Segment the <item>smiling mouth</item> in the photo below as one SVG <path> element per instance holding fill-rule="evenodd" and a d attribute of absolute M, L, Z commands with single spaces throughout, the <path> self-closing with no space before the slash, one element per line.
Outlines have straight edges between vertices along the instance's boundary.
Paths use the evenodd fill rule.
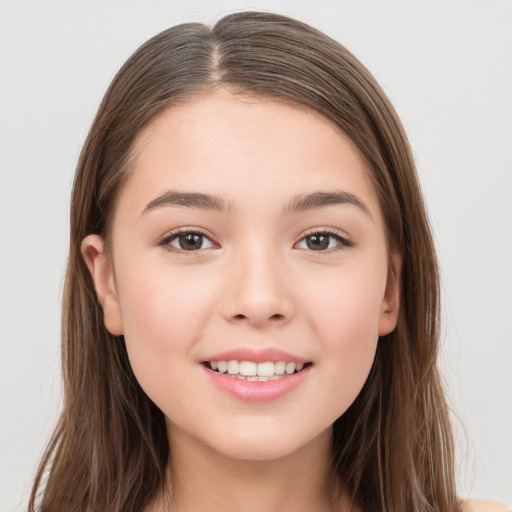
<path fill-rule="evenodd" d="M 205 361 L 203 364 L 209 369 L 213 371 L 236 379 L 250 381 L 269 381 L 282 379 L 299 372 L 313 363 L 308 362 L 306 363 L 299 363 L 282 361 L 272 362 L 265 362 L 243 361 L 232 360 L 228 361 Z"/>

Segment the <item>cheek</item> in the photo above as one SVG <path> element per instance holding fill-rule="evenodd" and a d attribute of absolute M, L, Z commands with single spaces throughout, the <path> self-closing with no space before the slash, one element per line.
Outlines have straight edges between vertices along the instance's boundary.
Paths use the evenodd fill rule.
<path fill-rule="evenodd" d="M 193 337 L 194 330 L 199 329 L 207 316 L 208 310 L 214 305 L 215 289 L 213 283 L 196 272 L 193 277 L 186 271 L 162 267 L 153 267 L 147 265 L 145 270 L 139 272 L 135 275 L 129 271 L 119 281 L 124 284 L 119 293 L 125 336 L 130 335 L 141 341 L 151 343 L 164 349 L 169 346 L 171 338 L 174 341 Z"/>
<path fill-rule="evenodd" d="M 303 307 L 308 310 L 314 325 L 324 333 L 320 338 L 332 341 L 339 340 L 335 345 L 341 348 L 345 343 L 352 345 L 364 345 L 367 340 L 374 342 L 378 337 L 378 325 L 386 284 L 386 264 L 384 262 L 373 271 L 368 265 L 361 265 L 337 269 L 318 277 L 313 288 L 309 286 L 308 292 L 303 299 Z"/>
<path fill-rule="evenodd" d="M 124 337 L 128 353 L 133 370 L 142 387 L 151 395 L 150 388 L 152 382 L 165 382 L 171 373 L 177 375 L 184 370 L 183 360 L 187 358 L 193 359 L 193 349 L 200 337 L 205 325 L 212 314 L 216 305 L 214 287 L 205 280 L 191 281 L 187 272 L 172 272 L 168 269 L 148 266 L 151 270 L 142 271 L 135 274 L 128 271 L 117 279 L 124 284 L 119 292 L 123 323 Z"/>
<path fill-rule="evenodd" d="M 311 326 L 315 329 L 315 336 L 319 340 L 321 353 L 324 361 L 322 372 L 325 372 L 325 382 L 338 392 L 325 395 L 326 408 L 332 411 L 332 421 L 341 415 L 353 402 L 364 385 L 373 364 L 378 341 L 378 323 L 385 286 L 385 282 L 380 272 L 375 274 L 353 272 L 343 276 L 339 275 L 328 280 L 323 287 L 315 287 L 316 293 L 310 295 L 306 305 Z M 333 282 L 337 283 L 336 287 L 331 286 Z"/>

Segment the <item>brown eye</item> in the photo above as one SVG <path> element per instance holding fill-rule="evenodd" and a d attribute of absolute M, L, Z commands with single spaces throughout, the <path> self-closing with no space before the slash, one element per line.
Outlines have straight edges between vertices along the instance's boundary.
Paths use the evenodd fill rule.
<path fill-rule="evenodd" d="M 201 248 L 203 244 L 203 236 L 199 234 L 191 233 L 186 234 L 178 236 L 178 242 L 181 249 L 186 250 L 197 250 Z"/>
<path fill-rule="evenodd" d="M 193 231 L 183 231 L 171 235 L 167 237 L 160 242 L 160 245 L 169 249 L 170 250 L 191 252 L 214 247 L 214 243 L 202 233 Z"/>
<path fill-rule="evenodd" d="M 300 249 L 305 249 L 318 252 L 333 249 L 353 246 L 352 242 L 339 234 L 328 232 L 318 232 L 307 235 L 297 243 L 296 247 Z"/>
<path fill-rule="evenodd" d="M 305 237 L 307 248 L 311 250 L 324 250 L 328 248 L 330 242 L 331 236 L 324 234 L 316 234 Z"/>

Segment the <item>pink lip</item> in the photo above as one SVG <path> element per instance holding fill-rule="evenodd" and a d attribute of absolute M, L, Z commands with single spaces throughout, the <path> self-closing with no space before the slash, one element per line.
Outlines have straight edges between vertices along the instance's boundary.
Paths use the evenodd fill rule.
<path fill-rule="evenodd" d="M 228 361 L 232 360 L 243 361 L 266 362 L 273 362 L 282 361 L 300 363 L 306 363 L 310 361 L 279 349 L 274 348 L 256 349 L 243 347 L 213 355 L 203 361 Z"/>
<path fill-rule="evenodd" d="M 205 373 L 208 379 L 222 390 L 239 400 L 250 402 L 262 402 L 275 400 L 283 396 L 301 384 L 310 372 L 311 366 L 307 366 L 302 370 L 298 372 L 280 379 L 271 381 L 250 381 L 240 380 L 214 371 L 201 364 L 200 366 Z M 279 358 L 275 360 L 291 360 L 284 358 Z M 238 360 L 231 356 L 230 360 Z M 247 358 L 241 360 L 255 360 Z M 262 359 L 263 362 L 270 359 Z M 224 357 L 225 354 L 219 354 Z"/>

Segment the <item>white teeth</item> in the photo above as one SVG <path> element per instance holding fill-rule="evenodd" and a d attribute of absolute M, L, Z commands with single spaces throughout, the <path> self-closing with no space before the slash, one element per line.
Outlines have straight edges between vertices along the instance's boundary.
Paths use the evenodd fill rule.
<path fill-rule="evenodd" d="M 260 362 L 231 360 L 229 361 L 209 361 L 212 370 L 216 370 L 222 374 L 226 373 L 230 376 L 245 380 L 258 381 L 276 380 L 302 370 L 304 367 L 304 363 L 300 363 L 281 361 L 275 362 Z"/>
<path fill-rule="evenodd" d="M 231 360 L 227 362 L 227 372 L 232 375 L 235 375 L 239 373 L 240 369 L 240 364 L 238 361 L 234 360 Z"/>
<path fill-rule="evenodd" d="M 286 363 L 285 361 L 279 361 L 275 363 L 274 364 L 274 373 L 277 375 L 281 375 L 285 373 Z"/>
<path fill-rule="evenodd" d="M 287 362 L 289 363 L 286 363 L 286 367 L 285 370 L 287 374 L 293 374 L 296 368 L 296 363 L 291 362 Z"/>
<path fill-rule="evenodd" d="M 257 375 L 261 377 L 269 377 L 273 375 L 274 375 L 274 363 L 270 362 L 262 362 L 257 364 Z"/>
<path fill-rule="evenodd" d="M 239 373 L 244 376 L 253 376 L 257 375 L 257 364 L 256 362 L 246 361 L 241 361 L 240 364 Z"/>
<path fill-rule="evenodd" d="M 243 376 L 239 374 L 235 375 L 226 374 L 230 377 L 233 378 L 240 380 L 251 381 L 265 381 L 278 380 L 282 378 L 284 378 L 284 376 L 275 375 L 267 377 L 251 376 Z"/>

